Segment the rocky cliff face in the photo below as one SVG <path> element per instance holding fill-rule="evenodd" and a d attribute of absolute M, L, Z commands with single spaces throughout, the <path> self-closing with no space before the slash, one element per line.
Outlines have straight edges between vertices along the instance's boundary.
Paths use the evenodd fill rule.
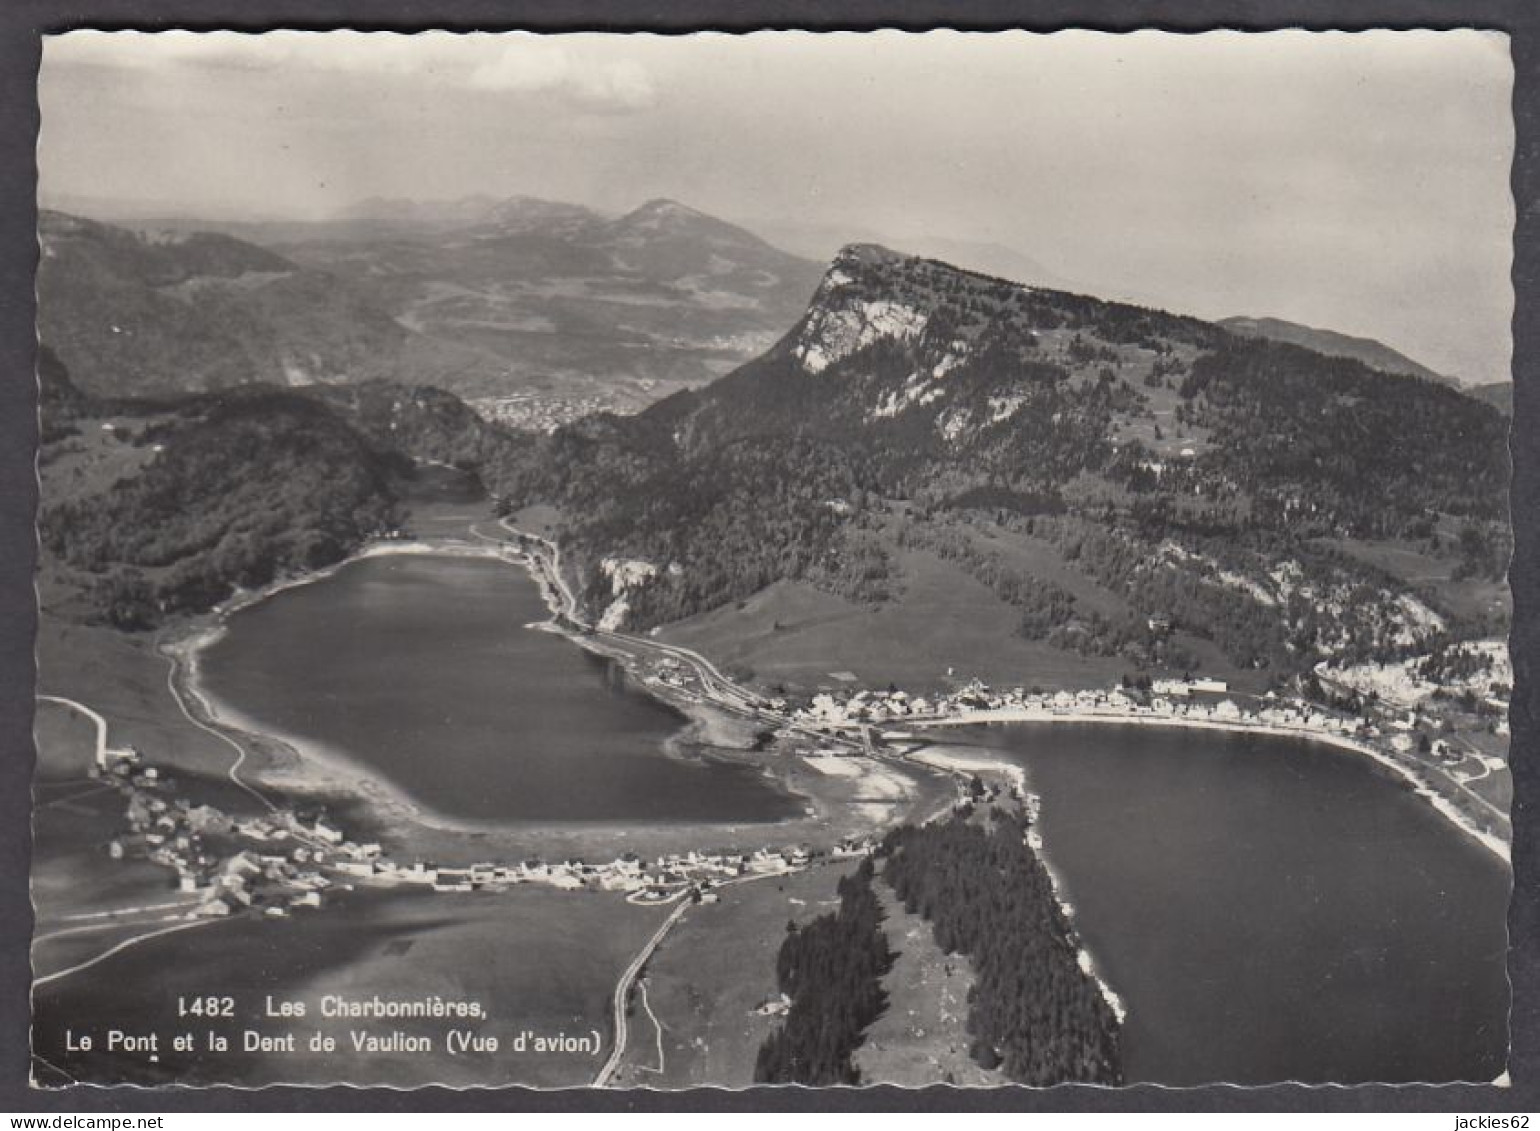
<path fill-rule="evenodd" d="M 1505 423 L 1496 412 L 1455 391 L 1287 344 L 1246 338 L 1192 318 L 998 279 L 870 245 L 852 245 L 828 266 L 807 309 L 774 349 L 706 388 L 670 397 L 635 417 L 598 419 L 558 431 L 535 449 L 505 493 L 512 499 L 555 503 L 581 518 L 568 540 L 594 566 L 586 590 L 599 611 L 622 599 L 626 622 L 645 627 L 692 615 L 784 579 L 808 580 L 862 600 L 887 592 L 893 528 L 908 523 L 920 545 L 956 548 L 956 515 L 979 514 L 997 526 L 1052 540 L 1065 556 L 1064 574 L 1084 571 L 1139 607 L 1115 625 L 1053 588 L 1057 581 L 1020 582 L 983 549 L 969 566 L 976 578 L 1027 611 L 1033 631 L 1077 634 L 1106 652 L 1147 637 L 1149 618 L 1181 612 L 1243 663 L 1292 664 L 1311 648 L 1328 654 L 1345 638 L 1401 649 L 1439 629 L 1439 610 L 1412 606 L 1377 580 L 1359 611 L 1350 595 L 1366 578 L 1314 549 L 1313 538 L 1406 536 L 1424 528 L 1431 509 L 1495 528 L 1502 521 Z M 1304 571 L 1316 605 L 1282 620 L 1271 576 L 1285 561 Z M 603 559 L 653 562 L 668 566 L 619 590 Z M 1163 539 L 1183 549 L 1186 557 L 1161 556 Z"/>
<path fill-rule="evenodd" d="M 835 363 L 883 338 L 911 343 L 925 331 L 930 314 L 918 305 L 883 297 L 894 289 L 888 283 L 905 268 L 905 258 L 874 245 L 852 245 L 841 252 L 825 275 L 809 305 L 808 312 L 794 336 L 793 355 L 808 373 L 819 374 Z"/>
<path fill-rule="evenodd" d="M 961 448 L 1011 432 L 1014 422 L 1051 428 L 1063 422 L 1078 431 L 1078 417 L 1098 398 L 1086 394 L 1084 377 L 1094 363 L 1148 362 L 1155 349 L 1169 349 L 1168 338 L 1209 339 L 1214 329 L 1173 317 L 1016 284 L 865 243 L 844 248 L 827 270 L 804 316 L 776 352 L 800 378 L 815 378 L 823 388 L 809 394 L 820 404 L 818 425 L 900 433 L 911 454 Z M 792 399 L 791 411 L 807 415 L 807 396 Z M 1129 336 L 1149 344 L 1142 359 L 1134 355 L 1141 346 L 1117 340 Z"/>

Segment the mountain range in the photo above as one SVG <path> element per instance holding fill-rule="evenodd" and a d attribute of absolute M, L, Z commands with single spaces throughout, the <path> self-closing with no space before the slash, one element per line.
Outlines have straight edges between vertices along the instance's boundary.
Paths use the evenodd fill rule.
<path fill-rule="evenodd" d="M 617 218 L 565 202 L 483 195 L 444 201 L 372 198 L 321 221 L 138 221 L 130 229 L 46 210 L 40 216 L 39 329 L 84 389 L 133 395 L 214 389 L 256 380 L 279 384 L 340 383 L 379 378 L 430 383 L 455 391 L 515 425 L 543 429 L 598 409 L 635 410 L 681 388 L 697 386 L 764 352 L 800 315 L 821 273 L 816 263 L 779 250 L 747 230 L 671 201 L 655 200 Z M 1219 323 L 1233 333 L 1292 342 L 1331 356 L 1354 357 L 1376 370 L 1449 380 L 1381 343 L 1271 318 L 1231 318 Z M 1029 257 L 999 245 L 924 236 L 909 250 L 973 270 L 1065 292 L 1081 290 Z M 788 238 L 821 244 L 831 237 L 819 228 L 781 224 Z M 1500 385 L 1476 394 L 1501 406 L 1512 394 Z"/>
<path fill-rule="evenodd" d="M 158 611 L 203 607 L 243 580 L 327 561 L 403 519 L 400 506 L 422 461 L 476 476 L 507 511 L 538 504 L 550 515 L 589 616 L 633 628 L 707 634 L 685 638 L 718 650 L 794 651 L 792 626 L 847 625 L 802 646 L 822 658 L 863 644 L 936 662 L 963 622 L 950 663 L 991 648 L 1009 671 L 1046 663 L 1079 679 L 1105 679 L 1110 664 L 1287 676 L 1328 660 L 1397 656 L 1441 638 L 1494 632 L 1504 613 L 1491 594 L 1506 565 L 1507 422 L 1496 409 L 1449 386 L 1161 311 L 1014 282 L 864 243 L 842 249 L 768 348 L 716 381 L 672 393 L 634 415 L 597 411 L 537 436 L 487 421 L 450 392 L 381 378 L 130 402 L 120 360 L 82 350 L 72 334 L 109 315 L 80 296 L 146 302 L 141 321 L 113 322 L 121 329 L 158 328 L 166 354 L 210 388 L 237 375 L 217 364 L 233 325 L 249 338 L 248 358 L 272 357 L 295 341 L 286 315 L 264 331 L 251 296 L 313 294 L 317 303 L 386 310 L 391 286 L 359 287 L 369 270 L 331 270 L 224 236 L 150 236 L 49 216 L 44 258 L 59 274 L 42 290 L 51 373 L 45 387 L 45 546 L 71 570 L 73 599 L 122 623 L 153 623 Z M 613 221 L 566 210 L 536 219 L 522 201 L 456 238 L 448 255 L 466 280 L 481 262 L 486 292 L 526 294 L 551 284 L 495 282 L 507 244 L 546 279 L 661 278 L 715 273 L 725 287 L 778 289 L 785 258 L 732 227 L 661 201 Z M 379 333 L 402 358 L 432 331 L 387 317 Z M 326 242 L 333 261 L 351 246 L 378 267 L 385 242 Z M 402 255 L 419 270 L 438 243 L 415 235 Z M 206 297 L 232 316 L 212 326 L 195 317 Z M 403 294 L 421 294 L 425 273 L 391 275 Z M 270 451 L 285 461 L 281 481 L 240 471 L 268 468 Z M 355 501 L 339 509 L 325 484 L 345 482 Z M 262 531 L 295 530 L 269 554 Z"/>
<path fill-rule="evenodd" d="M 710 380 L 761 352 L 796 318 L 817 282 L 819 266 L 779 251 L 749 232 L 669 200 L 653 200 L 614 219 L 579 206 L 516 196 L 509 200 L 441 206 L 427 215 L 382 201 L 360 207 L 346 223 L 396 224 L 366 238 L 322 224 L 304 240 L 276 245 L 297 262 L 335 275 L 369 291 L 375 302 L 415 332 L 473 349 L 485 363 L 448 385 L 471 397 L 496 397 L 530 386 L 599 398 L 606 407 L 635 407 L 673 389 Z M 403 211 L 414 218 L 401 225 Z"/>
<path fill-rule="evenodd" d="M 1389 374 L 1292 344 L 1241 336 L 1197 319 L 1010 282 L 867 244 L 838 255 L 801 320 L 765 355 L 704 389 L 674 395 L 632 418 L 599 416 L 553 433 L 497 488 L 513 506 L 543 502 L 571 517 L 564 532 L 596 612 L 615 598 L 603 558 L 637 559 L 656 567 L 625 597 L 628 622 L 640 628 L 672 624 L 744 602 L 777 583 L 798 582 L 860 602 L 900 602 L 915 580 L 913 553 L 932 553 L 1011 608 L 1025 633 L 1083 653 L 1151 659 L 1174 645 L 1150 625 L 1177 620 L 1189 635 L 1180 655 L 1214 647 L 1239 670 L 1297 671 L 1305 659 L 1391 653 L 1459 619 L 1370 563 L 1330 548 L 1336 540 L 1444 542 L 1464 522 L 1482 576 L 1497 568 L 1507 485 L 1506 422 L 1495 410 L 1443 384 Z"/>
<path fill-rule="evenodd" d="M 135 232 L 52 213 L 43 214 L 44 269 L 39 273 L 45 333 L 83 387 L 99 387 L 132 333 L 125 385 L 137 391 L 216 388 L 248 380 L 341 382 L 386 377 L 428 382 L 486 402 L 535 398 L 569 404 L 568 417 L 598 408 L 636 408 L 680 387 L 705 382 L 765 350 L 800 313 L 819 277 L 819 265 L 782 252 L 748 232 L 673 201 L 655 200 L 616 218 L 576 205 L 535 199 L 478 197 L 448 202 L 367 200 L 324 222 L 217 223 L 213 234 L 191 221 L 142 222 Z M 173 283 L 153 266 L 213 240 L 250 248 L 265 270 L 200 274 L 189 264 Z M 177 344 L 202 337 L 209 348 L 187 355 Z M 192 292 L 218 306 L 188 307 Z M 266 352 L 253 346 L 255 336 L 273 344 Z M 353 338 L 367 338 L 368 348 L 352 349 Z"/>
<path fill-rule="evenodd" d="M 187 232 L 144 234 L 59 213 L 43 212 L 39 217 L 38 324 L 40 339 L 58 355 L 79 388 L 105 396 L 159 395 L 224 388 L 256 381 L 292 385 L 433 372 L 428 344 L 362 293 L 325 271 L 305 268 L 278 253 L 218 232 Z"/>

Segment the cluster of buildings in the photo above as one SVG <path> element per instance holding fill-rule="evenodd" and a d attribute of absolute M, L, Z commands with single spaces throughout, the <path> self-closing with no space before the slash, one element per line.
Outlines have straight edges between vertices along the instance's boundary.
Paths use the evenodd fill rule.
<path fill-rule="evenodd" d="M 976 680 L 957 691 L 939 693 L 931 697 L 912 696 L 898 689 L 823 692 L 814 696 L 808 704 L 791 712 L 793 721 L 847 738 L 897 722 L 928 723 L 965 720 L 990 721 L 1022 721 L 1079 716 L 1184 720 L 1325 733 L 1363 739 L 1382 738 L 1383 730 L 1368 719 L 1341 715 L 1305 701 L 1281 698 L 1273 692 L 1244 706 L 1228 696 L 1228 683 L 1213 679 L 1155 680 L 1148 691 L 1126 688 L 1031 693 L 1020 688 L 997 691 Z M 1386 726 L 1412 731 L 1417 720 L 1387 721 Z M 883 730 L 882 737 L 892 739 L 909 737 L 903 733 Z M 1391 745 L 1399 748 L 1414 741 L 1408 734 L 1404 744 L 1391 738 Z"/>
<path fill-rule="evenodd" d="M 137 752 L 118 751 L 104 772 L 127 797 L 127 829 L 112 839 L 107 850 L 114 859 L 145 858 L 176 872 L 180 892 L 201 897 L 191 914 L 206 918 L 249 912 L 282 918 L 300 909 L 321 907 L 329 889 L 360 883 L 418 885 L 436 892 L 499 890 L 522 883 L 539 883 L 562 889 L 624 892 L 635 902 L 663 902 L 691 892 L 704 893 L 721 882 L 752 876 L 782 874 L 803 869 L 824 853 L 802 846 L 762 848 L 752 852 L 690 852 L 664 855 L 650 862 L 631 852 L 607 862 L 525 860 L 519 864 L 483 863 L 449 867 L 421 860 L 405 866 L 389 859 L 377 843 L 352 841 L 324 816 L 305 817 L 284 809 L 256 816 L 233 818 L 216 809 L 170 796 L 169 782 L 143 763 Z M 847 839 L 827 855 L 843 858 L 869 854 L 875 846 L 869 839 Z"/>
<path fill-rule="evenodd" d="M 502 889 L 516 884 L 535 883 L 568 890 L 624 891 L 639 902 L 668 900 L 692 888 L 703 891 L 723 881 L 757 875 L 781 874 L 806 868 L 820 853 L 800 845 L 782 848 L 762 848 L 750 853 L 716 853 L 693 851 L 660 856 L 651 863 L 630 852 L 607 862 L 527 860 L 517 864 L 487 863 L 450 867 L 419 861 L 405 867 L 378 856 L 365 860 L 348 860 L 335 863 L 334 871 L 352 878 L 387 884 L 417 884 L 443 893 Z M 846 840 L 830 853 L 837 858 L 869 854 L 874 846 L 869 840 Z"/>
<path fill-rule="evenodd" d="M 697 671 L 690 665 L 670 656 L 663 656 L 650 665 L 646 678 L 652 683 L 674 691 L 700 695 L 703 691 Z"/>
<path fill-rule="evenodd" d="M 198 916 L 219 917 L 246 910 L 258 911 L 270 917 L 285 917 L 297 909 L 322 907 L 324 892 L 333 885 L 318 863 L 296 863 L 289 854 L 243 850 L 224 860 L 209 884 L 199 890 L 205 895 L 196 912 Z"/>
<path fill-rule="evenodd" d="M 930 697 L 909 694 L 899 689 L 825 692 L 814 695 L 807 706 L 793 709 L 790 718 L 801 725 L 823 728 L 883 724 L 900 721 L 937 722 L 986 712 L 1021 712 L 1051 716 L 1080 713 L 1155 714 L 1178 714 L 1186 704 L 1175 703 L 1176 698 L 1186 700 L 1195 692 L 1226 692 L 1227 684 L 1218 680 L 1160 681 L 1155 688 L 1166 693 L 1147 695 L 1132 689 L 1029 692 L 1019 688 L 997 692 L 976 679 L 958 691 L 938 693 Z M 1191 706 L 1200 711 L 1209 709 L 1195 704 Z"/>
<path fill-rule="evenodd" d="M 549 433 L 576 420 L 600 411 L 614 410 L 620 407 L 615 397 L 596 393 L 582 396 L 552 396 L 532 391 L 501 397 L 479 398 L 469 401 L 472 407 L 483 419 L 521 431 Z"/>
<path fill-rule="evenodd" d="M 897 689 L 822 692 L 790 714 L 803 727 L 835 737 L 864 740 L 869 750 L 878 740 L 901 741 L 914 737 L 893 725 L 905 721 L 917 725 L 953 722 L 1002 722 L 1086 718 L 1209 723 L 1346 739 L 1406 758 L 1420 758 L 1455 768 L 1467 757 L 1445 737 L 1447 725 L 1416 710 L 1384 705 L 1367 705 L 1362 715 L 1337 712 L 1306 700 L 1283 697 L 1272 691 L 1259 698 L 1232 698 L 1225 680 L 1192 678 L 1154 680 L 1145 691 L 1129 687 L 1058 692 L 997 691 L 976 680 L 959 690 L 926 697 L 909 695 Z"/>
<path fill-rule="evenodd" d="M 175 872 L 180 893 L 201 896 L 193 915 L 222 916 L 249 909 L 279 918 L 298 908 L 321 907 L 323 892 L 333 884 L 332 875 L 380 858 L 382 848 L 376 843 L 355 843 L 324 816 L 307 818 L 283 809 L 252 818 L 234 818 L 208 805 L 195 805 L 172 794 L 170 781 L 145 762 L 135 749 L 104 751 L 96 775 L 111 782 L 127 799 L 124 830 L 110 840 L 106 850 L 112 859 L 143 858 Z"/>

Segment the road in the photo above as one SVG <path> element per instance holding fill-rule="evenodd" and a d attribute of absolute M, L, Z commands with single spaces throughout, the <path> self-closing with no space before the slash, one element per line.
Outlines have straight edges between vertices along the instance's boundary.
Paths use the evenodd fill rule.
<path fill-rule="evenodd" d="M 692 904 L 687 898 L 679 902 L 626 968 L 617 983 L 612 998 L 612 1006 L 615 1022 L 615 1030 L 611 1053 L 595 1078 L 593 1087 L 606 1087 L 618 1068 L 626 1050 L 629 1029 L 626 1006 L 631 987 L 642 968 L 669 932 Z"/>
<path fill-rule="evenodd" d="M 34 948 L 51 939 L 129 926 L 144 926 L 156 921 L 165 922 L 185 921 L 185 913 L 198 905 L 198 899 L 179 902 L 75 916 L 63 916 L 62 921 L 85 919 L 98 920 L 71 927 L 65 927 L 35 935 L 32 942 Z M 135 923 L 130 921 L 133 915 L 173 909 L 173 914 L 161 915 L 157 918 Z"/>
<path fill-rule="evenodd" d="M 193 725 L 215 737 L 235 750 L 237 757 L 226 773 L 233 783 L 259 801 L 270 810 L 276 809 L 271 801 L 241 779 L 238 770 L 248 756 L 245 748 L 223 733 L 201 721 L 189 710 L 175 681 L 176 661 L 172 656 L 164 656 L 170 664 L 167 680 L 167 686 L 173 700 L 181 712 Z M 95 761 L 98 766 L 104 765 L 106 756 L 112 749 L 108 744 L 108 723 L 99 712 L 76 700 L 54 695 L 38 694 L 37 700 L 63 705 L 85 715 L 94 725 L 96 730 L 95 749 Z"/>
<path fill-rule="evenodd" d="M 598 638 L 618 641 L 675 658 L 693 667 L 704 688 L 742 709 L 758 712 L 760 708 L 758 698 L 728 678 L 710 660 L 693 650 L 626 633 L 600 629 L 583 621 L 578 614 L 577 600 L 562 572 L 560 547 L 551 540 L 517 528 L 505 518 L 498 523 L 501 528 L 516 537 L 536 542 L 545 547 L 551 557 L 542 564 L 544 572 L 560 595 L 561 614 L 574 625 Z M 484 540 L 507 544 L 506 540 L 492 538 L 473 527 L 471 533 Z"/>
<path fill-rule="evenodd" d="M 39 694 L 35 697 L 40 701 L 55 703 L 74 710 L 88 718 L 94 724 L 96 733 L 94 762 L 99 766 L 104 763 L 106 754 L 109 748 L 107 744 L 108 730 L 106 719 L 99 713 L 86 705 L 72 699 L 53 695 Z"/>
<path fill-rule="evenodd" d="M 33 990 L 96 965 L 110 957 L 139 943 L 165 935 L 208 925 L 219 920 L 211 919 L 197 919 L 189 921 L 182 921 L 172 926 L 134 936 L 121 942 L 90 959 L 76 965 L 34 980 Z"/>
<path fill-rule="evenodd" d="M 218 729 L 202 721 L 189 708 L 176 682 L 178 663 L 177 658 L 162 651 L 162 655 L 168 662 L 167 688 L 174 702 L 183 716 L 196 727 L 229 746 L 236 752 L 236 758 L 226 771 L 226 775 L 233 784 L 254 798 L 270 811 L 276 811 L 276 806 L 265 796 L 241 778 L 239 772 L 248 755 L 245 747 Z"/>
<path fill-rule="evenodd" d="M 578 601 L 562 573 L 560 547 L 550 539 L 519 529 L 506 518 L 499 520 L 500 528 L 516 537 L 537 543 L 545 548 L 550 557 L 539 560 L 539 566 L 559 595 L 562 616 L 581 630 L 597 639 L 614 641 L 634 649 L 672 658 L 690 667 L 695 673 L 704 694 L 722 707 L 742 713 L 773 726 L 792 730 L 822 742 L 834 743 L 869 752 L 866 742 L 836 736 L 797 724 L 764 706 L 759 696 L 733 681 L 705 656 L 689 648 L 627 633 L 600 629 L 583 621 L 578 614 Z M 507 545 L 507 540 L 492 537 L 482 532 L 473 523 L 470 533 L 484 541 Z"/>
<path fill-rule="evenodd" d="M 637 989 L 643 1007 L 654 1027 L 656 1038 L 656 1047 L 658 1058 L 658 1063 L 655 1069 L 649 1069 L 661 1076 L 666 1072 L 666 1056 L 663 1041 L 663 1025 L 651 1008 L 647 990 L 647 981 L 643 979 L 637 983 Z"/>
<path fill-rule="evenodd" d="M 628 1038 L 629 1025 L 625 1010 L 626 998 L 641 969 L 667 934 L 689 908 L 694 905 L 687 890 L 682 892 L 674 909 L 629 965 L 617 984 L 612 1001 L 616 1020 L 614 1043 L 611 1054 L 595 1080 L 594 1087 L 606 1086 L 617 1069 L 624 1054 Z M 712 890 L 748 883 L 775 879 L 783 880 L 789 875 L 805 872 L 808 866 L 783 871 L 755 873 L 717 881 Z M 648 1012 L 658 1030 L 660 1072 L 663 1062 L 663 1052 L 661 1040 L 661 1024 L 648 1004 Z"/>

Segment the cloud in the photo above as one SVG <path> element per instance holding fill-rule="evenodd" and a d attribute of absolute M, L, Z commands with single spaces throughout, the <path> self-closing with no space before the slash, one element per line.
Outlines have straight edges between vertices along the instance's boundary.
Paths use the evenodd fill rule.
<path fill-rule="evenodd" d="M 553 38 L 524 37 L 496 42 L 492 49 L 496 53 L 477 65 L 466 77 L 466 85 L 479 90 L 519 92 L 553 92 L 567 95 L 577 102 L 599 109 L 642 109 L 653 104 L 656 93 L 650 74 L 635 60 L 585 58 Z"/>
<path fill-rule="evenodd" d="M 283 31 L 258 34 L 227 32 L 107 32 L 88 30 L 49 37 L 45 42 L 45 63 L 154 70 L 172 68 L 280 73 L 297 69 L 484 92 L 550 96 L 594 112 L 628 112 L 653 106 L 657 93 L 652 74 L 627 52 L 624 38 L 583 35 L 550 36 L 524 32 L 488 33 L 299 32 Z"/>

